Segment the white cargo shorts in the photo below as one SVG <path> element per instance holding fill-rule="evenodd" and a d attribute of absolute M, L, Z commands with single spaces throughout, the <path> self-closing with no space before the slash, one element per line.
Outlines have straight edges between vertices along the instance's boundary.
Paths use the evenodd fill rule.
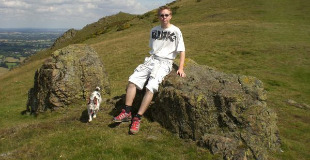
<path fill-rule="evenodd" d="M 134 83 L 139 90 L 142 90 L 146 82 L 147 82 L 146 88 L 150 90 L 153 94 L 154 93 L 158 91 L 159 84 L 163 81 L 164 77 L 170 73 L 172 69 L 173 60 L 160 58 L 153 55 L 154 56 L 146 57 L 144 63 L 139 65 L 134 71 L 134 72 L 129 78 L 129 82 L 130 82 Z"/>

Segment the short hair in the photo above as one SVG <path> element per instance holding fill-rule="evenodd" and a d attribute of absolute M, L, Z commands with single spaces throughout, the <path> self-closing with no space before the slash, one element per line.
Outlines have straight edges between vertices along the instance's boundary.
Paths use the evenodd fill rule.
<path fill-rule="evenodd" d="M 172 11 L 170 7 L 168 6 L 162 6 L 158 8 L 158 12 L 157 12 L 159 16 L 159 13 L 163 10 L 168 9 L 166 10 L 170 11 L 170 15 L 172 15 Z"/>

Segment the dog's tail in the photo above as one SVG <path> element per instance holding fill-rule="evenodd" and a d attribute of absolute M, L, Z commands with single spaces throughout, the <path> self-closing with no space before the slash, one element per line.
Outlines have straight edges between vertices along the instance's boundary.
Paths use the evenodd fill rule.
<path fill-rule="evenodd" d="M 98 91 L 102 90 L 101 89 L 101 88 L 97 86 L 95 90 Z"/>

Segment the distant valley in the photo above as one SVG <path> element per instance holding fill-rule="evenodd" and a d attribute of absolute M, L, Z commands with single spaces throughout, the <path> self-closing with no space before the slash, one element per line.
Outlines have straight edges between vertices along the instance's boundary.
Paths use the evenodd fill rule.
<path fill-rule="evenodd" d="M 8 70 L 13 68 L 18 65 L 22 62 L 28 57 L 34 54 L 39 51 L 50 47 L 58 37 L 60 37 L 64 32 L 69 29 L 40 29 L 24 28 L 8 29 L 0 28 L 0 75 Z"/>

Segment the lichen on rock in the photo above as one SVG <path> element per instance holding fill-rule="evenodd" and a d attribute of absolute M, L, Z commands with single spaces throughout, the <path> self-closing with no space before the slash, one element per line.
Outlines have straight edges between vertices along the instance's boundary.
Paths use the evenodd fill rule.
<path fill-rule="evenodd" d="M 268 107 L 266 102 L 267 96 L 266 92 L 263 87 L 263 83 L 255 77 L 231 74 L 225 74 L 207 66 L 199 65 L 191 60 L 187 60 L 185 71 L 188 77 L 182 78 L 177 76 L 176 71 L 177 66 L 174 65 L 175 70 L 170 73 L 165 79 L 159 89 L 159 93 L 155 95 L 154 102 L 147 113 L 150 118 L 158 122 L 171 131 L 177 134 L 182 138 L 187 138 L 198 142 L 198 144 L 209 149 L 212 153 L 221 155 L 225 159 L 267 159 L 268 155 L 268 151 L 275 151 L 279 150 L 280 144 L 280 140 L 276 123 L 277 119 L 276 113 Z"/>
<path fill-rule="evenodd" d="M 110 93 L 108 78 L 103 65 L 97 53 L 90 47 L 86 45 L 70 45 L 70 46 L 57 50 L 52 55 L 52 56 L 45 61 L 41 68 L 36 71 L 34 79 L 34 87 L 29 90 L 28 97 L 27 110 L 33 113 L 43 112 L 48 109 L 54 110 L 59 107 L 63 107 L 72 103 L 78 100 L 84 99 L 98 86 L 102 88 L 102 94 L 104 95 Z"/>

